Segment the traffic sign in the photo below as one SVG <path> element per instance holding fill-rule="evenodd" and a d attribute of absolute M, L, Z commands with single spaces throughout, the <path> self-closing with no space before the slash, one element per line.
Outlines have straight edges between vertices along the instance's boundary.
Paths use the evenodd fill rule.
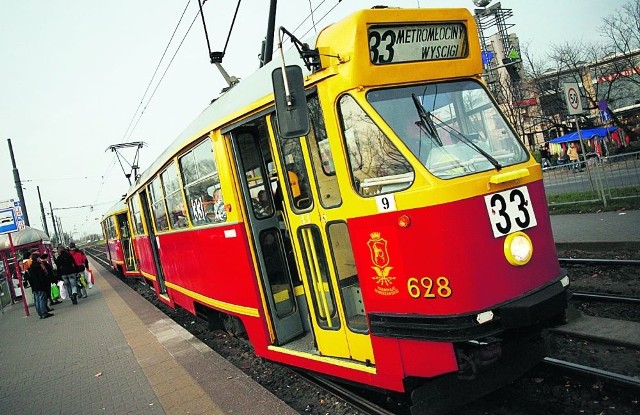
<path fill-rule="evenodd" d="M 581 97 L 577 83 L 563 83 L 564 90 L 564 94 L 567 105 L 568 112 L 570 115 L 579 114 L 583 113 Z"/>
<path fill-rule="evenodd" d="M 14 212 L 18 230 L 24 230 L 26 226 L 22 209 L 21 204 L 19 200 L 17 200 L 13 202 L 14 208 Z"/>

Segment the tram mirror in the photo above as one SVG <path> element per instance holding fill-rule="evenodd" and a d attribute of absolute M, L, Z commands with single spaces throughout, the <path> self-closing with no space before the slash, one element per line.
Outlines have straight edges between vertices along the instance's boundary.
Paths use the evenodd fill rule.
<path fill-rule="evenodd" d="M 304 79 L 301 66 L 286 66 L 284 72 L 282 68 L 276 68 L 272 73 L 272 78 L 278 130 L 278 134 L 283 138 L 297 138 L 309 134 L 309 122 L 304 85 Z"/>

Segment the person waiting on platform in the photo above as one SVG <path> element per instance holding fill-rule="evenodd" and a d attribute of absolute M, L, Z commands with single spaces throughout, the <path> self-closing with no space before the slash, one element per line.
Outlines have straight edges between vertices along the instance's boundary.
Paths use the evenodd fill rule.
<path fill-rule="evenodd" d="M 26 270 L 25 275 L 31 286 L 34 296 L 36 310 L 41 319 L 52 317 L 54 314 L 49 313 L 47 307 L 48 292 L 51 290 L 50 280 L 47 274 L 47 270 L 41 262 L 40 255 L 38 252 L 34 252 L 31 256 L 31 266 Z"/>
<path fill-rule="evenodd" d="M 85 254 L 81 250 L 77 248 L 75 243 L 71 241 L 70 246 L 70 253 L 73 257 L 78 268 L 77 275 L 79 279 L 80 284 L 79 285 L 81 289 L 81 294 L 83 298 L 87 298 L 87 292 L 85 287 L 86 283 L 86 274 L 85 269 L 89 269 L 89 265 L 88 260 Z M 84 278 L 84 284 L 82 281 Z"/>
<path fill-rule="evenodd" d="M 73 304 L 77 304 L 77 296 L 78 292 L 77 281 L 77 265 L 72 255 L 67 250 L 65 247 L 60 245 L 57 249 L 58 251 L 58 255 L 55 260 L 55 261 L 59 275 L 63 281 L 68 294 L 71 299 Z"/>

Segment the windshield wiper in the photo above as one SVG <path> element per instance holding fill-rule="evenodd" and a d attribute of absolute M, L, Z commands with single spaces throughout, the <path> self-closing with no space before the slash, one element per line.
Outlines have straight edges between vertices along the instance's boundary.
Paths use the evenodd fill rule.
<path fill-rule="evenodd" d="M 416 95 L 413 92 L 411 95 L 420 120 L 416 124 L 420 129 L 422 131 L 433 139 L 439 146 L 443 146 L 442 142 L 432 118 L 433 116 L 430 112 L 426 110 Z"/>
<path fill-rule="evenodd" d="M 487 159 L 494 167 L 499 172 L 502 168 L 501 164 L 492 156 L 476 144 L 462 133 L 449 126 L 445 123 L 440 120 L 437 121 L 444 126 L 460 140 L 476 151 Z"/>

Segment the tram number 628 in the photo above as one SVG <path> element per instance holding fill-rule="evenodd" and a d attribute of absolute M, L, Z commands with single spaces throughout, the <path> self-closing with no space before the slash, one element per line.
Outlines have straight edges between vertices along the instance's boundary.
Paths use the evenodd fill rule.
<path fill-rule="evenodd" d="M 444 277 L 438 277 L 435 282 L 429 277 L 417 278 L 411 278 L 407 279 L 407 289 L 408 293 L 412 298 L 417 299 L 422 297 L 425 298 L 449 298 L 452 294 L 452 290 L 448 278 Z"/>

